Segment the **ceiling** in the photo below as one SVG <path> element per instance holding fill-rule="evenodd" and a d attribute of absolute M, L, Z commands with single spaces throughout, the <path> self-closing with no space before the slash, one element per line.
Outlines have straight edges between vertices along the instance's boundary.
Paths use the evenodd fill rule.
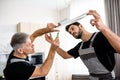
<path fill-rule="evenodd" d="M 59 10 L 64 8 L 68 6 L 70 5 L 68 4 L 70 4 L 72 0 L 38 0 L 40 1 L 40 5 L 48 8 L 49 7 L 51 9 L 55 9 Z"/>

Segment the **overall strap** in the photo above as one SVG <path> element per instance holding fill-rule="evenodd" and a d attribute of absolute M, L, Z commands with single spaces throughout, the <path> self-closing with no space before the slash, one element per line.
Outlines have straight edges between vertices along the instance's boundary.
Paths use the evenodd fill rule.
<path fill-rule="evenodd" d="M 96 32 L 92 38 L 90 42 L 90 47 L 91 47 L 96 36 L 98 32 Z"/>
<path fill-rule="evenodd" d="M 19 62 L 25 62 L 30 63 L 30 62 L 23 59 L 20 59 L 14 58 L 10 60 L 10 63 Z"/>
<path fill-rule="evenodd" d="M 84 42 L 82 42 L 80 48 L 78 49 L 82 49 L 82 47 Z"/>
<path fill-rule="evenodd" d="M 90 48 L 92 45 L 94 40 L 96 35 L 97 35 L 98 32 L 96 32 L 92 38 L 90 42 Z M 78 49 L 82 49 L 83 43 L 85 42 L 82 42 L 80 48 Z"/>

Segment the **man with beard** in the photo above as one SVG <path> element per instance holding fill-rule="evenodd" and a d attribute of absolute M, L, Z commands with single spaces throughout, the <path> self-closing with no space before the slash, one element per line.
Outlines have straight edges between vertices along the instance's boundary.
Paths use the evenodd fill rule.
<path fill-rule="evenodd" d="M 70 33 L 73 37 L 77 39 L 81 39 L 82 41 L 80 42 L 74 47 L 68 51 L 67 52 L 60 48 L 60 47 L 56 50 L 59 55 L 65 59 L 72 58 L 72 57 L 76 58 L 79 57 L 81 58 L 83 62 L 86 66 L 87 67 L 90 74 L 90 75 L 89 79 L 92 80 L 114 80 L 111 73 L 114 68 L 115 64 L 114 52 L 115 54 L 116 52 L 104 35 L 100 32 L 91 33 L 85 30 L 85 29 L 79 22 L 75 22 L 73 23 L 72 23 L 66 26 L 66 31 Z M 50 34 L 50 36 L 46 34 L 46 39 L 49 43 L 50 42 L 52 41 L 52 37 Z M 55 27 L 54 23 L 53 26 Z"/>

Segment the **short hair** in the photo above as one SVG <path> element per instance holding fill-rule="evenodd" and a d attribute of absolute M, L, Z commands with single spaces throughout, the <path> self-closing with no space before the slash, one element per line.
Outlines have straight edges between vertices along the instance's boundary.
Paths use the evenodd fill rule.
<path fill-rule="evenodd" d="M 29 35 L 25 33 L 21 32 L 17 32 L 19 33 L 15 33 L 12 37 L 10 44 L 14 50 L 15 50 L 21 46 L 22 46 L 23 43 L 26 42 L 27 38 L 28 40 Z"/>
<path fill-rule="evenodd" d="M 66 26 L 66 28 L 65 28 L 68 33 L 69 26 L 70 27 L 72 25 L 80 26 L 79 25 L 81 24 L 79 22 L 75 22 L 73 23 L 72 23 Z"/>

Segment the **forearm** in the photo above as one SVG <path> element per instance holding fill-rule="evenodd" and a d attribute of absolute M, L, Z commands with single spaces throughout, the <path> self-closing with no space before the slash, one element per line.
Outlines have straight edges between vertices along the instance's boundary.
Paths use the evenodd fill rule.
<path fill-rule="evenodd" d="M 46 33 L 50 32 L 52 30 L 49 28 L 41 28 L 43 29 L 39 29 L 34 32 L 30 37 L 31 41 L 33 42 L 35 39 L 36 38 L 39 36 L 41 36 Z"/>
<path fill-rule="evenodd" d="M 108 28 L 105 26 L 107 28 L 102 29 L 101 31 L 110 43 L 115 50 L 119 53 L 120 53 L 120 37 L 118 36 Z"/>
<path fill-rule="evenodd" d="M 58 49 L 56 50 L 59 55 L 65 59 L 72 58 L 72 56 L 70 55 L 65 51 L 59 47 L 60 48 L 56 48 Z"/>
<path fill-rule="evenodd" d="M 49 53 L 47 58 L 40 68 L 43 75 L 47 75 L 53 63 L 54 58 L 55 54 L 55 50 L 54 47 L 51 46 Z"/>

